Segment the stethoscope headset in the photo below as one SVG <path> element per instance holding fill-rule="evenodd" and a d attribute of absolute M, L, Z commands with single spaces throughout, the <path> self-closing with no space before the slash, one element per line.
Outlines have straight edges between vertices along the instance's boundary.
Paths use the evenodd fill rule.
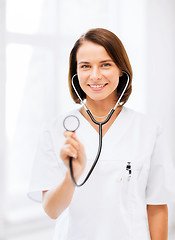
<path fill-rule="evenodd" d="M 114 107 L 115 108 L 112 108 L 108 114 L 106 119 L 102 122 L 99 122 L 95 120 L 92 114 L 83 101 L 75 87 L 74 82 L 75 77 L 77 77 L 77 74 L 73 75 L 72 79 L 71 80 L 72 86 L 75 92 L 81 103 L 84 107 L 87 113 L 91 119 L 95 124 L 99 126 L 99 145 L 97 154 L 93 164 L 84 180 L 81 184 L 78 184 L 75 180 L 73 172 L 73 168 L 72 157 L 70 157 L 69 165 L 70 169 L 71 177 L 73 182 L 75 186 L 79 187 L 85 184 L 86 180 L 87 181 L 95 167 L 99 159 L 101 153 L 102 147 L 102 126 L 108 122 L 112 116 L 116 109 L 128 86 L 130 79 L 129 75 L 126 71 L 122 71 L 123 73 L 127 75 L 127 82 L 123 90 Z M 75 116 L 74 115 L 70 115 L 66 117 L 63 122 L 64 127 L 67 131 L 71 131 L 73 132 L 77 130 L 80 124 L 80 123 L 79 119 Z"/>

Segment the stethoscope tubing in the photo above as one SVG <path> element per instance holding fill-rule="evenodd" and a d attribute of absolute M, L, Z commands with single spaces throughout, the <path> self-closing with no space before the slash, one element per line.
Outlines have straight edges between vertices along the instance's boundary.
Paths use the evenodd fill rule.
<path fill-rule="evenodd" d="M 80 184 L 77 183 L 74 177 L 73 170 L 73 162 L 72 164 L 73 160 L 72 157 L 70 157 L 69 164 L 71 176 L 73 182 L 76 187 L 80 187 L 86 183 L 86 182 L 89 178 L 97 163 L 100 155 L 101 154 L 102 146 L 102 124 L 99 124 L 99 145 L 97 154 L 93 164 L 91 168 L 85 178 L 83 182 Z"/>
<path fill-rule="evenodd" d="M 89 109 L 88 109 L 86 105 L 81 98 L 76 89 L 73 82 L 74 77 L 78 74 L 75 74 L 72 78 L 72 83 L 73 89 L 74 89 L 76 94 L 80 100 L 80 101 L 83 105 L 87 113 L 90 117 L 93 122 L 99 126 L 99 145 L 96 157 L 92 166 L 84 180 L 81 184 L 78 184 L 75 179 L 74 177 L 73 170 L 73 159 L 74 158 L 70 157 L 69 164 L 71 177 L 73 182 L 76 187 L 80 187 L 86 183 L 86 182 L 89 178 L 97 163 L 99 159 L 101 153 L 102 147 L 102 126 L 108 122 L 112 116 L 120 101 L 123 95 L 126 90 L 129 83 L 130 78 L 128 73 L 124 71 L 123 71 L 127 76 L 128 77 L 127 82 L 124 89 L 115 106 L 110 111 L 107 117 L 103 122 L 99 122 L 95 120 Z"/>
<path fill-rule="evenodd" d="M 73 159 L 74 158 L 70 157 L 69 164 L 71 176 L 73 182 L 76 187 L 80 187 L 86 183 L 86 182 L 89 178 L 97 163 L 101 153 L 102 147 L 102 126 L 109 121 L 113 114 L 115 110 L 113 109 L 112 108 L 108 116 L 105 121 L 101 122 L 97 122 L 94 118 L 90 111 L 91 110 L 86 110 L 86 111 L 90 117 L 93 122 L 99 126 L 99 145 L 97 154 L 93 164 L 86 177 L 82 183 L 80 184 L 77 183 L 74 177 L 73 170 Z"/>

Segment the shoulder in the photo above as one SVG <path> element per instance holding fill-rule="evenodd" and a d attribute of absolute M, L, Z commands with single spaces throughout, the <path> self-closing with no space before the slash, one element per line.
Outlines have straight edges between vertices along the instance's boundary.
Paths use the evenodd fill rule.
<path fill-rule="evenodd" d="M 125 114 L 127 117 L 132 119 L 132 126 L 139 129 L 145 129 L 145 131 L 149 131 L 150 132 L 152 131 L 158 133 L 162 131 L 163 127 L 163 126 L 160 120 L 156 119 L 152 116 L 149 114 L 148 114 L 134 110 L 130 108 L 126 107 L 124 107 Z"/>

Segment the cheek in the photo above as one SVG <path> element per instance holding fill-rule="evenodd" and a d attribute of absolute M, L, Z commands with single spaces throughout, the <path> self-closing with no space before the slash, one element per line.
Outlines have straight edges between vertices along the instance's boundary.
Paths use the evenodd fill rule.
<path fill-rule="evenodd" d="M 117 74 L 110 74 L 112 75 L 108 78 L 111 80 L 112 84 L 118 86 L 119 82 L 119 75 Z"/>
<path fill-rule="evenodd" d="M 82 72 L 78 73 L 76 74 L 78 74 L 78 78 L 80 86 L 83 86 L 86 82 L 87 78 L 86 73 Z"/>
<path fill-rule="evenodd" d="M 84 90 L 84 83 L 81 79 L 81 82 L 79 79 L 79 84 L 82 89 Z"/>
<path fill-rule="evenodd" d="M 85 93 L 85 82 L 84 78 L 81 77 L 83 76 L 78 76 L 78 77 L 79 84 L 81 88 Z"/>

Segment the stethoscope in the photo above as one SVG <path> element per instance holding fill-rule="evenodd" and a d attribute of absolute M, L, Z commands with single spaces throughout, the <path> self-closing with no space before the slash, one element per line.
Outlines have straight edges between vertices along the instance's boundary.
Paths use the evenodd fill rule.
<path fill-rule="evenodd" d="M 75 92 L 81 103 L 84 107 L 87 113 L 95 124 L 99 126 L 99 145 L 97 154 L 93 164 L 84 180 L 81 184 L 78 184 L 75 180 L 73 172 L 72 157 L 70 157 L 69 165 L 70 169 L 71 177 L 73 182 L 75 186 L 79 187 L 85 184 L 86 180 L 87 181 L 95 167 L 99 159 L 101 153 L 102 147 L 102 126 L 108 122 L 112 116 L 119 103 L 125 92 L 128 86 L 130 79 L 129 74 L 125 71 L 121 71 L 127 75 L 127 82 L 117 102 L 114 107 L 114 108 L 111 109 L 107 117 L 103 122 L 99 122 L 95 120 L 89 109 L 88 109 L 86 105 L 81 98 L 75 87 L 74 83 L 74 79 L 77 75 L 78 74 L 73 75 L 72 80 L 71 78 L 72 86 Z M 74 115 L 70 115 L 66 117 L 63 122 L 64 127 L 67 131 L 71 131 L 73 132 L 77 130 L 80 124 L 80 123 L 79 119 L 75 116 Z"/>

